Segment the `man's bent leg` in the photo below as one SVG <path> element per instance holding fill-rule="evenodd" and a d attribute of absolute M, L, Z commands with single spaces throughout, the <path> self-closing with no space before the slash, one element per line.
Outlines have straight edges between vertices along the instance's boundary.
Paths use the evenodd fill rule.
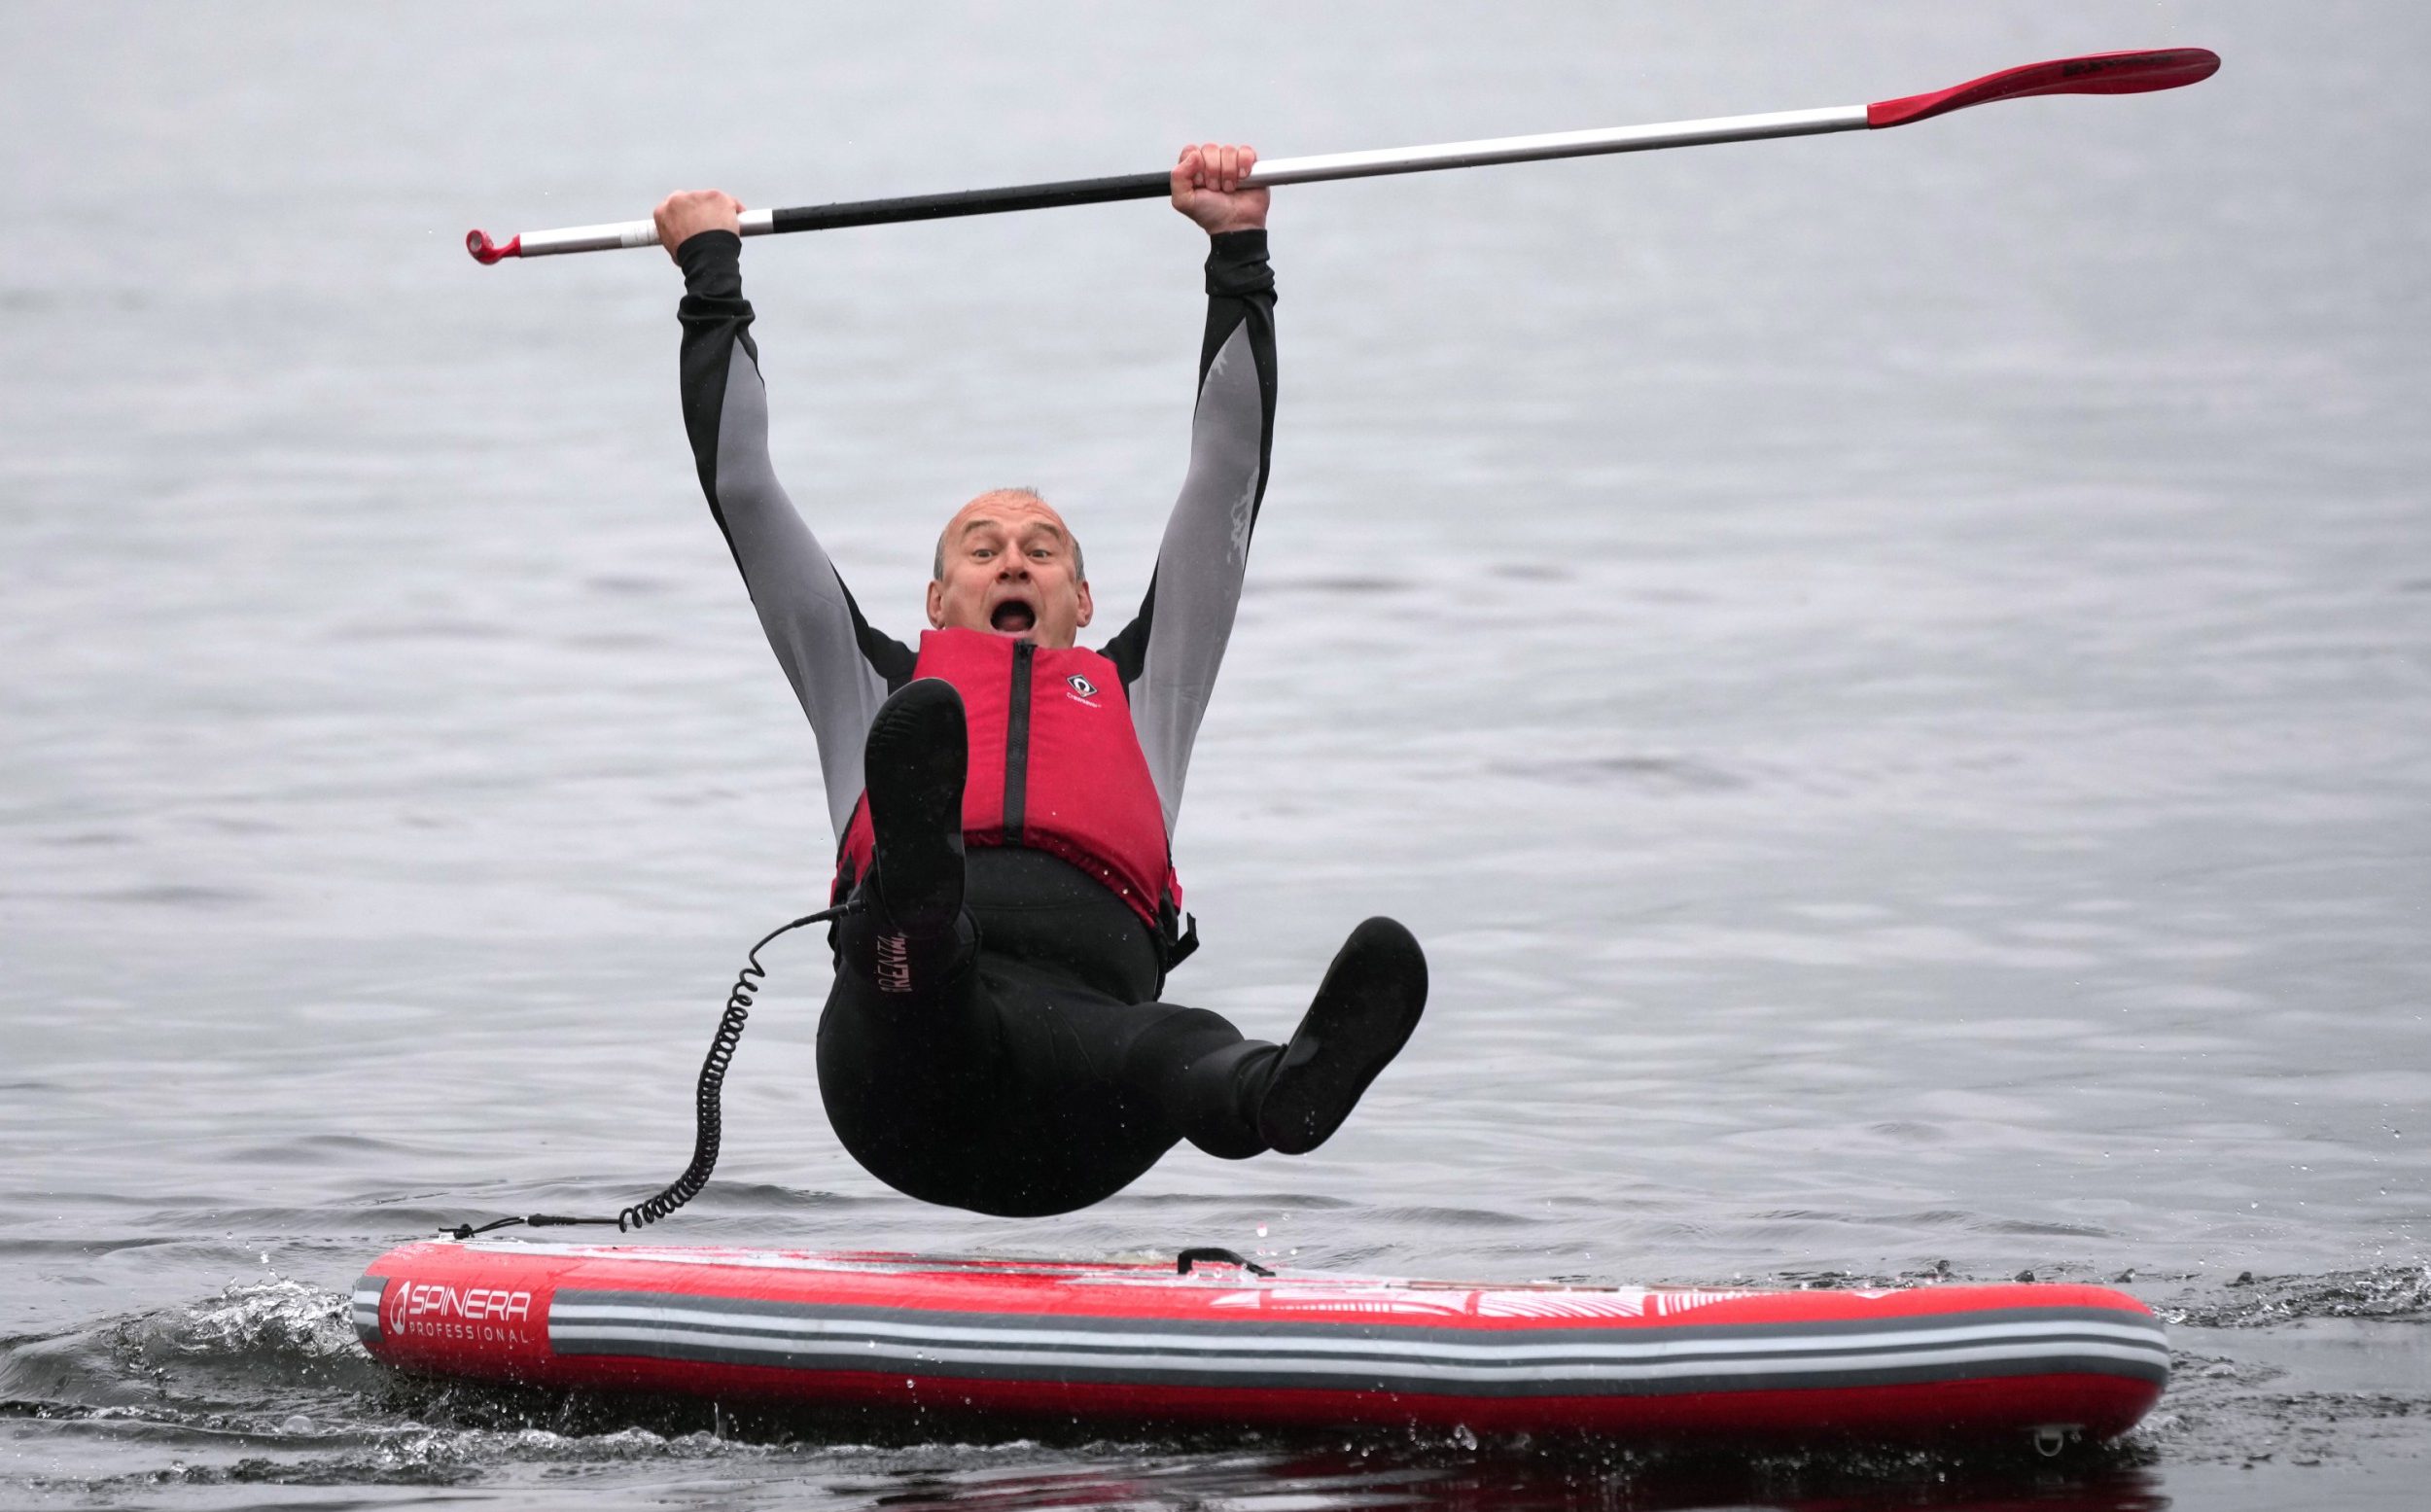
<path fill-rule="evenodd" d="M 871 886 L 865 896 L 891 931 L 918 938 L 943 935 L 963 924 L 965 851 L 962 825 L 963 796 L 969 762 L 968 733 L 961 696 L 948 682 L 920 678 L 889 696 L 872 721 L 864 746 L 864 781 L 874 847 Z"/>
<path fill-rule="evenodd" d="M 1357 927 L 1334 959 L 1287 1047 L 1243 1038 L 1230 1023 L 1209 1011 L 1150 1003 L 1137 1011 L 1162 1013 L 1132 1033 L 1123 1067 L 1134 1095 L 1204 1152 L 1235 1160 L 1263 1152 L 1305 1153 L 1323 1143 L 1349 1116 L 1367 1087 L 1407 1042 L 1423 1011 L 1428 986 L 1423 951 L 1404 927 L 1379 917 Z"/>
<path fill-rule="evenodd" d="M 1244 1159 L 1269 1148 L 1257 1126 L 1257 1106 L 1273 1066 L 1284 1053 L 1279 1045 L 1245 1038 L 1227 1020 L 1208 1010 L 1149 1003 L 1134 1010 L 1145 1015 L 1164 1011 L 1139 1029 L 1126 1049 L 1123 1070 L 1134 1099 L 1157 1111 L 1169 1127 L 1206 1153 L 1227 1159 Z"/>
<path fill-rule="evenodd" d="M 960 694 L 944 681 L 922 678 L 890 696 L 872 720 L 864 750 L 866 796 L 874 844 L 871 871 L 856 896 L 863 906 L 839 925 L 837 940 L 840 967 L 874 988 L 880 1001 L 927 999 L 947 979 L 968 968 L 976 943 L 976 931 L 965 908 L 965 856 L 960 815 L 968 767 L 968 736 Z"/>
<path fill-rule="evenodd" d="M 821 1092 L 832 1127 L 855 1160 L 892 1186 L 923 1200 L 968 1206 L 969 1159 L 980 1091 L 1000 1038 L 978 979 L 976 929 L 966 908 L 961 806 L 969 758 L 961 697 L 944 682 L 920 679 L 890 697 L 872 721 L 865 747 L 865 782 L 874 845 L 873 865 L 855 895 L 861 905 L 836 925 L 838 970 L 817 1036 Z"/>

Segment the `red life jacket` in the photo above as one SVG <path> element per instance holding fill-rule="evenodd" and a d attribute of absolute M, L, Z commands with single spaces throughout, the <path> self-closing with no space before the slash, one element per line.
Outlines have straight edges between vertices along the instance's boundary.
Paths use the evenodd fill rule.
<path fill-rule="evenodd" d="M 1141 747 L 1116 667 L 1100 652 L 1078 649 L 1047 649 L 972 629 L 923 631 L 913 676 L 949 681 L 964 700 L 970 750 L 962 819 L 967 846 L 1021 845 L 1046 851 L 1099 879 L 1156 931 L 1172 961 L 1181 890 L 1173 870 L 1160 799 Z M 865 793 L 857 804 L 840 848 L 834 897 L 840 900 L 870 868 L 874 842 Z"/>

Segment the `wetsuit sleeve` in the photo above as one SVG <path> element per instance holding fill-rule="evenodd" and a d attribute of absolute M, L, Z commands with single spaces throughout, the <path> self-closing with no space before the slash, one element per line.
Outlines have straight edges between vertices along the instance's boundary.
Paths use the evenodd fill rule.
<path fill-rule="evenodd" d="M 1276 299 L 1264 229 L 1224 232 L 1214 237 L 1206 267 L 1209 307 L 1202 348 L 1188 470 L 1163 537 L 1150 585 L 1137 616 L 1105 650 L 1120 671 L 1170 836 L 1176 827 L 1190 753 L 1224 653 L 1242 591 L 1247 555 L 1268 476 L 1277 388 L 1273 312 Z"/>
<path fill-rule="evenodd" d="M 752 334 L 753 309 L 741 293 L 739 236 L 708 230 L 688 237 L 677 251 L 687 288 L 679 309 L 683 332 L 681 374 L 684 418 L 703 491 L 735 560 L 769 643 L 814 729 L 831 823 L 840 838 L 863 788 L 863 746 L 868 724 L 890 689 L 908 680 L 914 657 L 908 648 L 869 628 L 835 568 L 775 476 L 769 456 L 766 397 Z"/>

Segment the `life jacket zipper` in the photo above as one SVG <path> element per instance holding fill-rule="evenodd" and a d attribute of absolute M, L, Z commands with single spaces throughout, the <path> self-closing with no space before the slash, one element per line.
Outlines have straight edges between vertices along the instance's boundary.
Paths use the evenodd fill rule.
<path fill-rule="evenodd" d="M 1027 758 L 1035 644 L 1026 640 L 1013 643 L 1012 677 L 1008 706 L 1003 811 L 1003 829 L 1006 845 L 1023 844 Z"/>

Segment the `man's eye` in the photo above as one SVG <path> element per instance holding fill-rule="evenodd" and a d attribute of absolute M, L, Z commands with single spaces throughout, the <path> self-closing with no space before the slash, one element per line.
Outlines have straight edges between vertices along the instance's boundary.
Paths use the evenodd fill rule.
<path fill-rule="evenodd" d="M 985 560 L 995 554 L 993 548 L 980 547 L 973 550 L 971 554 L 975 559 Z"/>

